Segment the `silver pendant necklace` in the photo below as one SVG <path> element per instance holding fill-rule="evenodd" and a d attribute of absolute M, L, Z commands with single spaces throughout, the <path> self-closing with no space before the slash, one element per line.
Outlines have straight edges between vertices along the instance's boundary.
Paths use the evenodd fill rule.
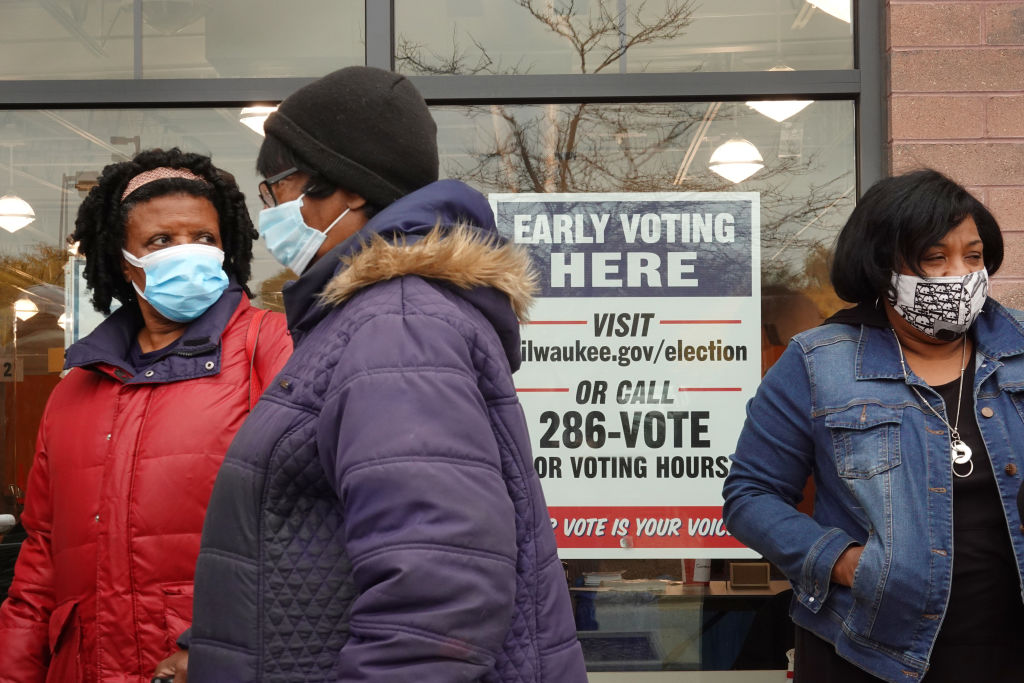
<path fill-rule="evenodd" d="M 974 465 L 971 459 L 973 454 L 971 448 L 961 440 L 958 430 L 962 393 L 966 363 L 966 352 L 967 340 L 965 334 L 962 352 L 961 369 L 957 403 L 957 412 L 953 426 L 923 397 L 914 385 L 910 384 L 902 347 L 896 333 L 892 330 L 899 352 L 902 370 L 909 387 L 923 404 L 942 421 L 949 431 L 950 443 L 951 468 L 954 475 L 960 478 L 967 478 L 973 471 Z M 962 474 L 957 471 L 957 465 L 969 465 L 968 470 Z"/>

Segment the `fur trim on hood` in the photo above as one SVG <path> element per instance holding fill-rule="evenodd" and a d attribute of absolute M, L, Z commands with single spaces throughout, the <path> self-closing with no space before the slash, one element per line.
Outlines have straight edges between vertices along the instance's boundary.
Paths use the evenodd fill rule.
<path fill-rule="evenodd" d="M 492 287 L 506 294 L 516 315 L 524 323 L 538 287 L 537 275 L 528 252 L 514 243 L 504 243 L 465 224 L 459 224 L 446 231 L 437 225 L 421 240 L 411 243 L 402 240 L 392 243 L 375 234 L 366 246 L 355 254 L 341 259 L 346 266 L 324 288 L 320 298 L 325 305 L 337 306 L 349 299 L 359 290 L 375 283 L 408 275 L 414 275 L 429 279 L 445 281 L 464 289 L 479 287 Z"/>

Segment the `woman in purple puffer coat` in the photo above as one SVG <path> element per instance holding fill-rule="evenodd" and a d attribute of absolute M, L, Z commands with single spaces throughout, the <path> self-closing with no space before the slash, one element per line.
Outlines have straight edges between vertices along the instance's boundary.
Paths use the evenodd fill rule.
<path fill-rule="evenodd" d="M 269 118 L 258 164 L 264 203 L 259 229 L 274 257 L 301 275 L 283 294 L 296 352 L 235 438 L 214 487 L 198 562 L 188 675 L 194 683 L 233 681 L 368 681 L 450 683 L 457 681 L 585 683 L 586 675 L 565 581 L 511 375 L 520 365 L 518 328 L 535 286 L 528 255 L 499 238 L 484 196 L 457 181 L 437 181 L 436 127 L 419 93 L 402 76 L 363 66 L 337 71 L 297 91 Z"/>

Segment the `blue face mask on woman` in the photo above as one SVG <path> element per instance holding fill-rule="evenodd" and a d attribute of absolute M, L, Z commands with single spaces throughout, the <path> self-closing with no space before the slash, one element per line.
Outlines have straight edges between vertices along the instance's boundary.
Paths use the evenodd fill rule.
<path fill-rule="evenodd" d="M 349 207 L 322 232 L 307 225 L 301 213 L 303 194 L 296 199 L 282 203 L 277 206 L 261 210 L 258 216 L 258 229 L 269 251 L 280 264 L 301 275 L 326 239 L 327 233 L 350 211 Z"/>
<path fill-rule="evenodd" d="M 136 283 L 132 283 L 140 297 L 148 302 L 164 317 L 175 322 L 191 322 L 208 310 L 220 297 L 228 286 L 228 278 L 223 268 L 224 252 L 217 247 L 201 244 L 185 244 L 165 248 L 138 258 L 122 248 L 123 255 L 128 263 L 144 270 L 146 278 L 145 290 L 141 290 Z"/>

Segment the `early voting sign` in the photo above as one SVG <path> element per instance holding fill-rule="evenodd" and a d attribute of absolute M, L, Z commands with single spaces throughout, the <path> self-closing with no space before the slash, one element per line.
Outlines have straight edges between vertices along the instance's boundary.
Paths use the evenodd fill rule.
<path fill-rule="evenodd" d="M 535 466 L 542 480 L 562 558 L 715 558 L 753 556 L 723 528 L 721 489 L 744 418 L 744 406 L 760 381 L 759 199 L 757 193 L 588 193 L 584 194 L 493 194 L 490 199 L 501 233 L 530 251 L 540 276 L 539 297 L 523 330 L 522 367 L 514 378 L 530 429 Z"/>

